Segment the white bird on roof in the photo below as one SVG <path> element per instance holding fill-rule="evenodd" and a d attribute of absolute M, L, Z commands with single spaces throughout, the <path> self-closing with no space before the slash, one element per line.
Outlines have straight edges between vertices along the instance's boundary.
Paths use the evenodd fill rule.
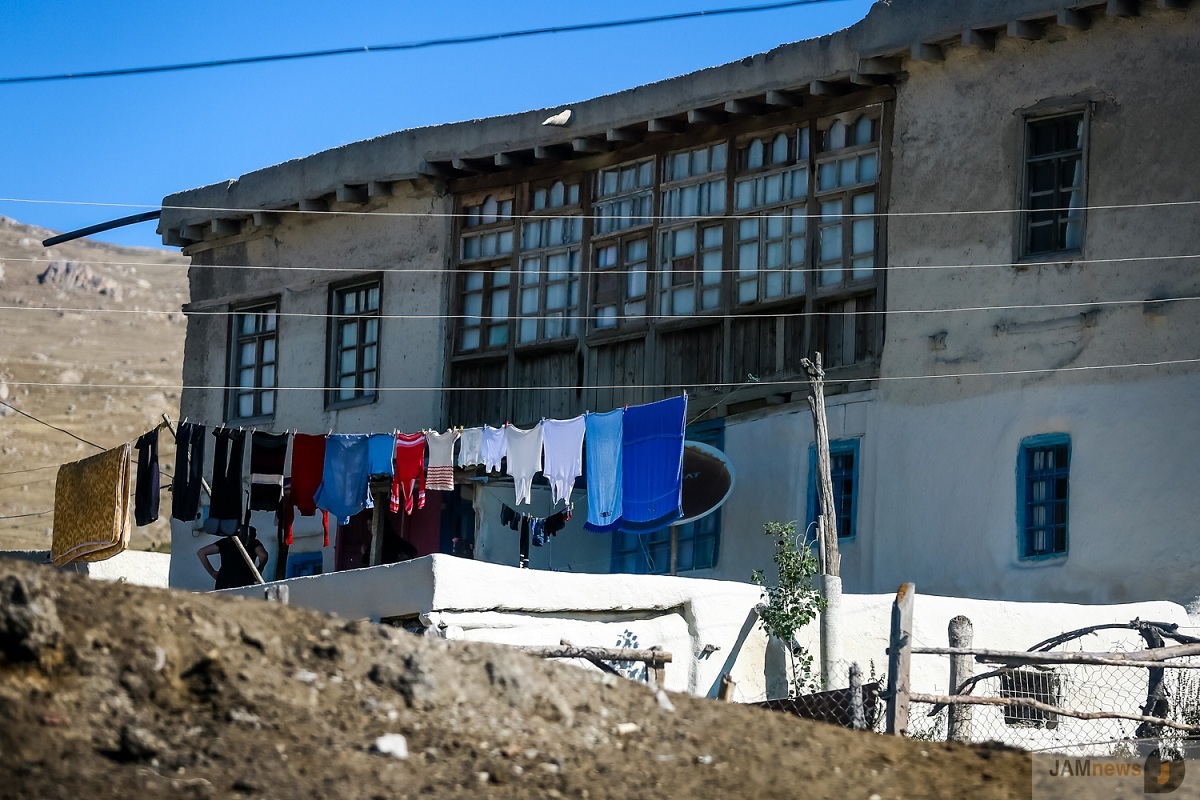
<path fill-rule="evenodd" d="M 562 127 L 568 125 L 573 115 L 572 109 L 567 109 L 542 121 L 542 126 L 553 126 Z"/>

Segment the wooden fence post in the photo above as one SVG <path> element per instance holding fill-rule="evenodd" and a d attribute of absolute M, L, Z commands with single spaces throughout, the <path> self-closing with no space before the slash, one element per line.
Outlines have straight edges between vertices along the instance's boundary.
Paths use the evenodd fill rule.
<path fill-rule="evenodd" d="M 899 586 L 893 606 L 890 639 L 888 651 L 889 656 L 887 714 L 887 734 L 903 735 L 907 732 L 909 716 L 910 668 L 912 641 L 911 632 L 915 590 L 915 583 L 906 583 Z"/>
<path fill-rule="evenodd" d="M 967 704 L 950 704 L 947 710 L 948 717 L 947 736 L 949 741 L 969 743 L 972 737 L 972 707 Z M 949 694 L 957 695 L 964 682 L 973 676 L 973 659 L 971 655 L 950 655 L 949 684 Z M 961 615 L 950 620 L 948 627 L 948 641 L 951 648 L 971 648 L 973 641 L 973 625 L 969 618 Z"/>

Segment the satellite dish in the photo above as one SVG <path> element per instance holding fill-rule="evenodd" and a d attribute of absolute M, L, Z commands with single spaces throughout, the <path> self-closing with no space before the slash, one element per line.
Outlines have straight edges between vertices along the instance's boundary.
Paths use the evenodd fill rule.
<path fill-rule="evenodd" d="M 704 517 L 721 507 L 728 498 L 734 485 L 734 471 L 726 455 L 718 449 L 700 442 L 686 441 L 684 445 L 683 463 L 682 502 L 683 517 L 672 525 L 682 525 Z"/>

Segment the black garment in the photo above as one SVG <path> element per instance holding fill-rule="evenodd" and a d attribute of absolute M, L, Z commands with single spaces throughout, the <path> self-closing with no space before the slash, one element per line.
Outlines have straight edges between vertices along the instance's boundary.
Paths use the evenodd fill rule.
<path fill-rule="evenodd" d="M 520 518 L 520 553 L 519 568 L 528 568 L 530 543 L 530 516 L 521 513 Z"/>
<path fill-rule="evenodd" d="M 550 516 L 545 519 L 545 533 L 552 536 L 565 527 L 566 521 L 570 519 L 570 512 L 567 508 Z"/>
<path fill-rule="evenodd" d="M 159 451 L 158 447 L 159 429 L 155 429 L 141 436 L 135 443 L 138 453 L 137 461 L 134 518 L 137 526 L 144 526 L 156 521 L 159 515 L 160 473 L 158 459 Z"/>
<path fill-rule="evenodd" d="M 197 515 L 202 486 L 206 436 L 206 428 L 202 425 L 183 423 L 177 427 L 176 444 L 177 448 L 172 490 L 172 518 L 187 521 L 194 521 Z"/>
<path fill-rule="evenodd" d="M 221 561 L 216 580 L 215 590 L 253 585 L 257 582 L 249 566 L 239 552 L 232 536 L 225 536 L 216 541 Z M 248 540 L 242 540 L 248 555 L 253 560 L 257 548 L 262 546 L 251 527 Z"/>
<path fill-rule="evenodd" d="M 237 530 L 242 512 L 242 468 L 245 446 L 245 432 L 221 428 L 212 431 L 216 440 L 212 489 L 212 501 L 208 520 L 205 525 L 205 530 L 210 533 L 226 535 L 232 534 Z"/>
<path fill-rule="evenodd" d="M 289 439 L 289 434 L 274 434 L 263 432 L 254 432 L 251 437 L 250 476 L 251 483 L 249 508 L 253 510 L 276 511 L 280 508 L 284 479 L 283 475 Z"/>

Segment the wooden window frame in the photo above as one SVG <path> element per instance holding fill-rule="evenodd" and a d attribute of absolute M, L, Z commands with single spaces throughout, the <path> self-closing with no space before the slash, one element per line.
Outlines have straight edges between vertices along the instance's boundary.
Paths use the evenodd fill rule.
<path fill-rule="evenodd" d="M 1018 557 L 1021 561 L 1032 562 L 1063 559 L 1068 556 L 1070 547 L 1070 471 L 1073 458 L 1071 435 L 1067 433 L 1048 433 L 1023 438 L 1018 449 L 1017 478 L 1017 501 Z M 1067 464 L 1036 471 L 1031 462 L 1036 453 L 1050 450 L 1065 452 Z M 1051 509 L 1063 508 L 1063 519 L 1061 523 L 1050 521 L 1037 526 L 1030 517 L 1036 506 L 1047 506 Z M 1030 540 L 1039 530 L 1049 530 L 1055 539 L 1050 548 L 1034 549 Z M 1039 501 L 1034 495 L 1034 484 L 1044 480 L 1055 494 Z M 1061 527 L 1061 548 L 1058 541 L 1057 527 Z M 1058 495 L 1061 480 L 1062 496 Z"/>
<path fill-rule="evenodd" d="M 1073 103 L 1051 111 L 1029 111 L 1021 115 L 1023 143 L 1019 200 L 1021 212 L 1018 216 L 1018 251 L 1022 260 L 1037 261 L 1053 260 L 1066 256 L 1081 256 L 1086 242 L 1088 190 L 1088 156 L 1090 149 L 1091 103 Z M 1031 229 L 1033 224 L 1032 171 L 1034 164 L 1049 161 L 1060 162 L 1076 153 L 1079 161 L 1080 178 L 1077 222 L 1079 226 L 1079 244 L 1075 247 L 1068 247 L 1055 236 L 1055 246 L 1050 249 L 1033 251 Z M 1082 128 L 1079 147 L 1036 156 L 1032 154 L 1033 126 L 1064 119 L 1078 116 Z M 1058 199 L 1062 188 L 1058 184 L 1056 168 L 1056 178 L 1050 208 L 1065 208 L 1064 201 Z M 1070 213 L 1055 212 L 1054 224 L 1071 217 Z"/>
<path fill-rule="evenodd" d="M 244 421 L 273 420 L 277 407 L 278 389 L 280 298 L 275 296 L 239 304 L 230 308 L 231 314 L 229 329 L 229 348 L 227 360 L 228 386 L 225 414 L 226 419 Z M 241 322 L 244 317 L 250 315 L 260 316 L 266 314 L 274 314 L 274 327 L 264 330 L 256 330 L 247 334 L 241 331 Z M 244 344 L 254 344 L 255 356 L 251 363 L 242 363 L 240 356 Z M 245 388 L 240 383 L 240 371 L 250 368 L 254 371 L 254 383 Z M 253 408 L 250 415 L 240 415 L 240 397 L 249 394 Z M 272 343 L 274 358 L 268 362 L 264 353 L 268 341 Z M 263 374 L 267 366 L 271 368 L 272 380 L 268 383 L 264 380 Z M 264 399 L 269 395 L 271 411 L 263 411 Z"/>
<path fill-rule="evenodd" d="M 325 408 L 334 409 L 375 403 L 379 396 L 379 379 L 381 370 L 383 286 L 382 275 L 362 277 L 332 285 L 329 292 L 329 323 L 327 329 L 326 379 Z M 341 313 L 342 299 L 349 293 L 363 292 L 369 302 L 371 288 L 377 291 L 377 301 L 374 309 L 358 310 L 350 314 Z M 353 349 L 355 353 L 355 367 L 353 372 L 343 372 L 341 368 L 341 353 L 348 349 L 342 345 L 342 331 L 352 322 L 357 329 Z M 344 390 L 340 385 L 341 379 L 347 376 L 355 378 L 350 397 L 339 397 Z M 367 349 L 375 348 L 375 363 L 373 367 L 366 366 Z M 365 323 L 373 319 L 376 323 L 374 341 L 369 341 L 368 327 Z M 373 386 L 367 387 L 367 374 L 374 374 Z"/>

